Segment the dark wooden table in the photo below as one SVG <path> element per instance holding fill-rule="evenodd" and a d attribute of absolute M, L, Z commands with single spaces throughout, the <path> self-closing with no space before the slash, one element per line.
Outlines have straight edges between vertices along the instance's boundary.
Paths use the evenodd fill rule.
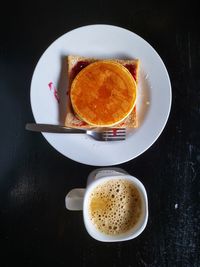
<path fill-rule="evenodd" d="M 0 218 L 1 266 L 56 266 L 152 266 L 188 266 L 195 267 L 200 266 L 200 241 L 199 237 L 200 227 L 200 111 L 200 43 L 198 9 L 191 1 L 179 3 L 140 1 L 125 1 L 119 3 L 115 1 L 82 1 L 69 3 L 65 1 L 32 3 L 16 4 L 8 3 L 7 7 L 1 9 L 0 62 L 0 118 L 1 123 L 0 140 Z M 68 31 L 80 26 L 98 23 L 111 24 L 126 28 L 138 34 L 149 42 L 161 56 L 168 70 L 171 79 L 173 99 L 171 113 L 167 124 L 162 134 L 150 149 L 137 158 L 119 166 L 141 179 L 147 189 L 149 201 L 149 222 L 142 235 L 131 241 L 119 243 L 102 243 L 94 240 L 87 234 L 83 224 L 81 212 L 67 212 L 64 203 L 65 194 L 73 187 L 81 187 L 85 186 L 87 175 L 96 167 L 88 166 L 75 162 L 60 154 L 48 144 L 41 134 L 33 134 L 24 130 L 25 123 L 33 120 L 30 104 L 30 84 L 34 68 L 44 50 L 57 38 Z"/>

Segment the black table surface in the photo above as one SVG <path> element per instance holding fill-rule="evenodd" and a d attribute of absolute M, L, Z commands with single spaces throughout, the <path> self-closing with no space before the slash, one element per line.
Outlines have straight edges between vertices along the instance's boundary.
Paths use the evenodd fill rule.
<path fill-rule="evenodd" d="M 191 1 L 175 2 L 127 1 L 122 2 L 112 1 L 61 1 L 43 2 L 8 3 L 1 10 L 0 63 L 0 109 L 1 122 L 0 141 L 0 218 L 1 266 L 12 266 L 13 262 L 19 266 L 128 266 L 200 266 L 199 240 L 200 222 L 200 167 L 200 125 L 199 121 L 200 109 L 200 38 L 198 24 L 198 8 Z M 98 242 L 90 237 L 85 230 L 81 212 L 70 212 L 66 210 L 64 201 L 66 193 L 73 187 L 84 187 L 89 173 L 97 167 L 77 163 L 62 155 L 49 145 L 42 135 L 24 131 L 25 124 L 34 120 L 30 104 L 30 85 L 33 72 L 38 60 L 44 51 L 52 42 L 63 34 L 75 28 L 91 24 L 109 24 L 119 26 L 135 32 L 149 42 L 161 56 L 167 68 L 171 80 L 173 101 L 170 116 L 165 129 L 157 140 L 145 153 L 134 159 L 119 166 L 140 179 L 146 187 L 149 201 L 149 218 L 147 226 L 143 233 L 137 238 L 127 242 L 107 243 Z"/>

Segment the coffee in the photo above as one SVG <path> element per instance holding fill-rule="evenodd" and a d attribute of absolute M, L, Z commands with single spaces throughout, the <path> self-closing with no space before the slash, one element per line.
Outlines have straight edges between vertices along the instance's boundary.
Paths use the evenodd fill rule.
<path fill-rule="evenodd" d="M 88 206 L 90 219 L 95 226 L 99 231 L 109 235 L 116 235 L 125 233 L 131 229 L 136 225 L 140 218 L 142 214 L 142 202 L 140 194 L 138 190 L 130 180 L 126 179 L 111 179 L 96 186 L 92 191 L 89 198 Z"/>

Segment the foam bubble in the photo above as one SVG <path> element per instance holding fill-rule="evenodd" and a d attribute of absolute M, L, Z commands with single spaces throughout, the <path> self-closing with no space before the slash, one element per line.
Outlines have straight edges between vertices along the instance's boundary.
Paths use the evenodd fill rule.
<path fill-rule="evenodd" d="M 138 191 L 131 181 L 123 179 L 114 179 L 105 182 L 95 187 L 90 196 L 88 205 L 90 218 L 94 225 L 98 229 L 102 232 L 110 235 L 114 235 L 124 233 L 134 227 L 141 215 L 141 208 L 142 204 L 139 192 Z"/>

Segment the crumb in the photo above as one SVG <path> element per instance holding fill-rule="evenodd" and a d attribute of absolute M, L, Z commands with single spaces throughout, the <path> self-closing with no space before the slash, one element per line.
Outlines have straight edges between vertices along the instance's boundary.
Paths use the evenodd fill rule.
<path fill-rule="evenodd" d="M 175 204 L 175 209 L 179 208 L 178 207 L 178 204 Z"/>

